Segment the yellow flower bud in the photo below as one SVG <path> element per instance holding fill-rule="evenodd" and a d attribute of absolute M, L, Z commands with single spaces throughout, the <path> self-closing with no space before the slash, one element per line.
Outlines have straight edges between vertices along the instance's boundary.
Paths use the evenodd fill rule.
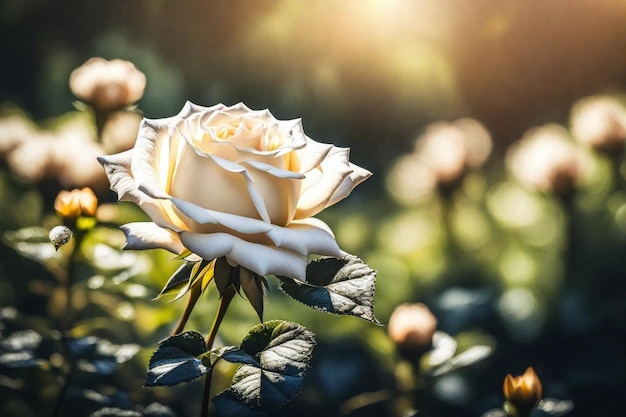
<path fill-rule="evenodd" d="M 529 367 L 522 376 L 513 377 L 510 373 L 505 378 L 503 386 L 503 391 L 505 399 L 505 409 L 509 415 L 516 416 L 521 416 L 528 415 L 531 409 L 538 404 L 542 397 L 542 385 L 540 380 L 532 367 Z"/>
<path fill-rule="evenodd" d="M 64 218 L 74 219 L 81 216 L 88 217 L 95 217 L 98 201 L 96 195 L 90 188 L 86 187 L 81 189 L 74 189 L 70 191 L 63 190 L 59 192 L 54 202 L 54 208 L 58 215 Z"/>

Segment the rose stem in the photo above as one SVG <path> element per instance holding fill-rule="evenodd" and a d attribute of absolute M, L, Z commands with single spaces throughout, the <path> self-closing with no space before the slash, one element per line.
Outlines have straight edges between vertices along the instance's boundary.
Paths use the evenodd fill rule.
<path fill-rule="evenodd" d="M 176 327 L 171 334 L 172 337 L 177 334 L 182 333 L 190 315 L 202 292 L 201 287 L 201 283 L 196 284 L 190 290 L 190 296 L 186 307 Z"/>
<path fill-rule="evenodd" d="M 206 339 L 206 343 L 207 351 L 211 349 L 218 331 L 227 309 L 236 292 L 234 285 L 229 285 L 225 290 L 220 301 L 218 311 L 216 315 L 209 334 Z M 210 367 L 205 376 L 203 391 L 201 417 L 208 417 L 209 413 L 209 401 L 212 373 L 213 367 Z"/>

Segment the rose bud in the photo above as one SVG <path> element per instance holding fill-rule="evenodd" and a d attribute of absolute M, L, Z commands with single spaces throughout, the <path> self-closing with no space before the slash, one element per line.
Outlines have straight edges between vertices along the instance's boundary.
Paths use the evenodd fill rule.
<path fill-rule="evenodd" d="M 388 336 L 396 346 L 400 354 L 413 361 L 418 361 L 422 354 L 431 349 L 434 335 L 437 325 L 437 320 L 425 304 L 421 303 L 414 304 L 402 304 L 396 307 L 389 319 L 388 328 Z"/>
<path fill-rule="evenodd" d="M 565 129 L 556 125 L 549 125 L 543 127 L 531 129 L 516 143 L 508 150 L 506 162 L 513 175 L 523 184 L 529 187 L 545 193 L 552 193 L 562 196 L 569 196 L 575 191 L 582 176 L 584 160 L 582 152 L 569 138 Z"/>
<path fill-rule="evenodd" d="M 81 216 L 86 217 L 95 217 L 98 201 L 96 195 L 90 188 L 85 187 L 81 189 L 74 189 L 70 191 L 63 190 L 59 192 L 54 202 L 54 208 L 58 215 L 64 218 L 70 219 L 74 219 Z"/>
<path fill-rule="evenodd" d="M 56 251 L 62 246 L 68 243 L 72 236 L 72 231 L 68 227 L 64 226 L 57 226 L 50 230 L 49 234 L 49 238 L 50 242 L 54 245 Z"/>
<path fill-rule="evenodd" d="M 505 401 L 505 411 L 510 415 L 514 417 L 520 417 L 529 415 L 530 411 L 538 404 L 542 397 L 542 384 L 532 367 L 528 367 L 523 375 L 514 377 L 509 373 L 505 378 L 503 386 L 503 390 Z"/>
<path fill-rule="evenodd" d="M 588 146 L 597 151 L 617 156 L 621 154 L 624 149 L 624 145 L 626 138 L 626 110 L 622 104 L 617 100 L 608 96 L 597 96 L 588 97 L 577 102 L 573 108 L 571 119 L 571 128 L 573 137 L 579 142 Z"/>
<path fill-rule="evenodd" d="M 101 111 L 110 111 L 128 106 L 138 101 L 143 95 L 146 82 L 146 76 L 134 66 L 131 62 L 118 59 L 109 61 L 102 58 L 91 58 L 71 73 L 69 83 L 71 91 L 76 97 Z"/>

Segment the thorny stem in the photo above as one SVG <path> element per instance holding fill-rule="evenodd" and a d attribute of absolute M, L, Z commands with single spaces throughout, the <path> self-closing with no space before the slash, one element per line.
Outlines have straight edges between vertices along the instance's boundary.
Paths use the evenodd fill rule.
<path fill-rule="evenodd" d="M 208 336 L 206 338 L 206 344 L 207 350 L 211 350 L 218 331 L 229 305 L 236 292 L 234 285 L 229 285 L 223 292 L 216 315 Z M 209 406 L 212 371 L 212 366 L 206 374 L 204 382 L 202 404 L 201 417 L 209 417 Z"/>
<path fill-rule="evenodd" d="M 84 235 L 83 231 L 77 230 L 74 235 L 74 247 L 68 259 L 66 273 L 61 277 L 65 300 L 64 308 L 62 316 L 59 322 L 59 328 L 64 356 L 65 361 L 70 363 L 68 371 L 64 372 L 62 385 L 56 400 L 53 410 L 52 416 L 56 417 L 60 416 L 61 406 L 66 392 L 69 387 L 74 374 L 76 370 L 76 361 L 71 358 L 68 336 L 74 314 L 72 303 L 72 288 L 74 283 L 76 270 L 80 253 L 80 249 Z"/>

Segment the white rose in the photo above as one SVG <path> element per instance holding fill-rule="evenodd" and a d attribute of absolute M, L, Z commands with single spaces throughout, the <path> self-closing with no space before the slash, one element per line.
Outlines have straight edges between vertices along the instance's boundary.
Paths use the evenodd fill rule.
<path fill-rule="evenodd" d="M 167 119 L 143 119 L 134 149 L 99 159 L 119 200 L 137 203 L 148 215 L 153 222 L 128 224 L 122 227 L 127 235 L 127 249 L 165 248 L 177 254 L 187 249 L 205 259 L 225 257 L 231 265 L 240 265 L 260 275 L 274 274 L 305 280 L 307 256 L 311 254 L 338 256 L 342 254 L 328 226 L 321 221 L 311 217 L 346 197 L 354 187 L 369 177 L 372 173 L 349 162 L 349 149 L 316 142 L 305 135 L 300 120 L 276 120 L 268 110 L 253 111 L 241 103 L 230 107 L 220 104 L 207 108 L 187 102 L 178 115 Z"/>

